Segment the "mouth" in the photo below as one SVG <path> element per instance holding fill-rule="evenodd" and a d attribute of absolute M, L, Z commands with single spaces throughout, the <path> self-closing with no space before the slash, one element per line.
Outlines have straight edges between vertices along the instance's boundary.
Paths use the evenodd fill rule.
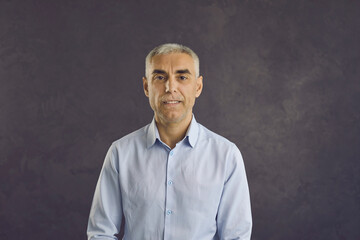
<path fill-rule="evenodd" d="M 178 100 L 166 100 L 162 102 L 164 106 L 169 107 L 175 107 L 180 106 L 178 105 L 182 102 Z"/>
<path fill-rule="evenodd" d="M 182 102 L 180 101 L 174 100 L 170 100 L 168 101 L 163 101 L 164 104 L 176 104 Z"/>

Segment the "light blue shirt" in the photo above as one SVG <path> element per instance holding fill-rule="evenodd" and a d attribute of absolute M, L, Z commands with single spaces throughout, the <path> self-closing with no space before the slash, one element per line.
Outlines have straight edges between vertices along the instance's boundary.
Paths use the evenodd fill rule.
<path fill-rule="evenodd" d="M 87 231 L 88 239 L 117 239 L 114 235 L 120 231 L 120 226 L 124 224 L 124 240 L 198 240 L 233 239 L 250 240 L 252 222 L 250 200 L 246 175 L 242 156 L 236 145 L 224 138 L 212 132 L 197 122 L 194 116 L 184 139 L 176 144 L 175 148 L 171 149 L 160 140 L 159 134 L 154 120 L 148 125 L 114 142 L 109 149 L 104 162 L 96 188 L 90 214 Z"/>

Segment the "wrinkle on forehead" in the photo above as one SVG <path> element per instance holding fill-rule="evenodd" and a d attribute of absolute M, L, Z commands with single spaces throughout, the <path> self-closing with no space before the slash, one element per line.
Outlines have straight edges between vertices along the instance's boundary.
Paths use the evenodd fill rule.
<path fill-rule="evenodd" d="M 174 74 L 179 73 L 187 73 L 195 76 L 195 69 L 194 62 L 193 58 L 189 55 L 185 53 L 171 53 L 169 54 L 157 55 L 153 57 L 151 63 L 152 69 L 156 70 L 157 71 L 165 71 L 166 73 L 170 73 Z"/>

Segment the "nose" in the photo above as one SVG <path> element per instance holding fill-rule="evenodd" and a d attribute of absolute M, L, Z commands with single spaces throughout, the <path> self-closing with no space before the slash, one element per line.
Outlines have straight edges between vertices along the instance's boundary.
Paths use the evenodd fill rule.
<path fill-rule="evenodd" d="M 177 83 L 175 78 L 174 76 L 170 76 L 167 80 L 165 84 L 165 91 L 168 92 L 173 93 L 171 92 L 176 92 Z"/>

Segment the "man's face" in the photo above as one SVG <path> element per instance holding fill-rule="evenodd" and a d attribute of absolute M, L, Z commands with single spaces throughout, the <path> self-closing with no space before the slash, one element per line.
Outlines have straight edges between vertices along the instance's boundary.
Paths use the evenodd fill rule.
<path fill-rule="evenodd" d="M 145 95 L 149 98 L 150 105 L 154 112 L 156 121 L 164 124 L 171 123 L 178 123 L 191 120 L 193 107 L 195 102 L 195 98 L 200 96 L 202 89 L 202 77 L 195 77 L 195 70 L 194 61 L 190 55 L 183 53 L 169 53 L 171 54 L 157 55 L 152 58 L 148 76 L 143 78 L 143 83 Z"/>

